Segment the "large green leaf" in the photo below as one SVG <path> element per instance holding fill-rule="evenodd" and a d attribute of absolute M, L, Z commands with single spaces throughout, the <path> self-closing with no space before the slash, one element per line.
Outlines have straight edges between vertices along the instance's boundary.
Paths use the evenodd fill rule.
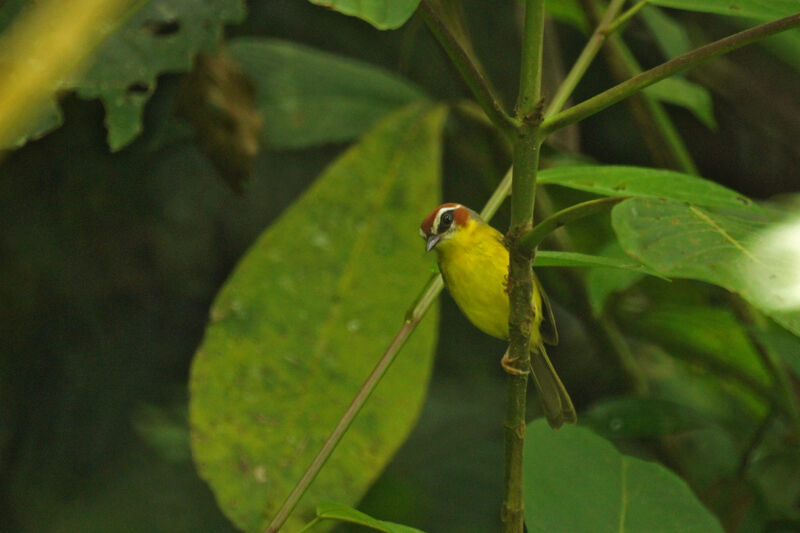
<path fill-rule="evenodd" d="M 672 278 L 686 278 L 706 281 L 738 293 L 795 334 L 800 336 L 800 239 L 800 221 L 787 219 L 784 213 L 756 207 L 701 207 L 680 202 L 635 198 L 619 203 L 612 211 L 612 224 L 623 249 L 643 263 Z"/>
<path fill-rule="evenodd" d="M 345 14 L 359 18 L 382 30 L 398 28 L 404 24 L 415 12 L 420 0 L 309 0 L 314 4 L 326 7 Z"/>
<path fill-rule="evenodd" d="M 715 517 L 700 503 L 683 480 L 659 464 L 620 454 L 609 442 L 582 427 L 566 426 L 555 432 L 542 420 L 538 420 L 528 426 L 525 447 L 525 506 L 527 531 L 550 533 L 588 531 L 599 533 L 644 533 L 693 532 L 702 533 L 723 532 Z"/>
<path fill-rule="evenodd" d="M 752 201 L 744 196 L 711 181 L 678 172 L 643 167 L 621 166 L 585 166 L 557 167 L 544 170 L 539 174 L 538 183 L 558 185 L 606 196 L 634 196 L 654 198 L 663 198 L 691 202 L 696 205 L 737 207 L 751 205 Z"/>
<path fill-rule="evenodd" d="M 303 197 L 257 240 L 218 295 L 211 312 L 211 322 L 192 365 L 190 414 L 193 454 L 203 477 L 209 482 L 223 511 L 241 528 L 254 531 L 263 528 L 304 471 L 402 323 L 406 308 L 430 274 L 420 266 L 420 248 L 416 231 L 419 216 L 438 202 L 443 108 L 414 105 L 384 119 L 356 145 L 334 162 Z M 354 505 L 391 458 L 414 424 L 425 394 L 435 346 L 435 319 L 428 317 L 417 330 L 286 525 L 291 532 L 314 518 L 317 503 L 331 500 Z"/>
<path fill-rule="evenodd" d="M 639 263 L 632 262 L 630 259 L 625 259 L 572 252 L 552 251 L 538 251 L 534 261 L 534 267 L 592 267 L 609 268 L 626 270 L 644 274 L 648 274 L 663 278 L 663 276 Z"/>
<path fill-rule="evenodd" d="M 240 0 L 151 0 L 136 12 L 98 48 L 90 68 L 75 85 L 80 95 L 88 98 L 101 97 L 106 111 L 106 125 L 108 129 L 108 141 L 112 150 L 118 150 L 133 140 L 142 130 L 141 118 L 143 107 L 155 89 L 157 75 L 167 72 L 181 72 L 191 70 L 193 57 L 199 52 L 211 51 L 219 44 L 225 24 L 239 22 L 245 14 L 244 2 Z"/>
<path fill-rule="evenodd" d="M 800 11 L 800 3 L 796 0 L 650 0 L 650 4 L 679 9 L 736 16 L 773 19 L 792 15 Z"/>
<path fill-rule="evenodd" d="M 263 137 L 268 146 L 280 148 L 296 148 L 323 143 L 349 140 L 363 133 L 385 114 L 403 105 L 425 99 L 424 94 L 410 82 L 380 68 L 351 59 L 281 40 L 256 38 L 239 38 L 228 42 L 228 52 L 242 67 L 253 82 L 256 90 L 256 104 L 264 119 Z"/>
<path fill-rule="evenodd" d="M 376 519 L 351 507 L 339 504 L 328 503 L 317 506 L 317 518 L 302 531 L 308 531 L 315 529 L 314 525 L 320 521 L 325 520 L 333 520 L 361 525 L 377 531 L 381 531 L 385 533 L 423 533 L 419 530 L 408 526 Z"/>

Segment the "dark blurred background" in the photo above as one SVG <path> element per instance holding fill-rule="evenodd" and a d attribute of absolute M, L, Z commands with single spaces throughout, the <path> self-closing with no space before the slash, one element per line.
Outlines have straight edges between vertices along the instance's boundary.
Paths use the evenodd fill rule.
<path fill-rule="evenodd" d="M 232 529 L 190 461 L 186 415 L 188 367 L 202 336 L 212 298 L 248 245 L 291 204 L 345 145 L 299 150 L 261 149 L 241 195 L 234 193 L 190 137 L 168 134 L 182 75 L 164 75 L 146 109 L 144 134 L 126 149 L 112 155 L 106 145 L 102 104 L 67 95 L 62 101 L 66 121 L 60 129 L 6 156 L 0 170 L 0 530 L 10 532 L 85 531 L 226 531 Z M 418 427 L 358 508 L 431 531 L 498 531 L 502 460 L 501 420 L 505 401 L 505 382 L 498 361 L 503 345 L 472 328 L 445 294 L 433 383 Z M 718 130 L 712 132 L 681 108 L 668 107 L 702 175 L 755 198 L 800 191 L 800 75 L 760 47 L 751 47 L 701 67 L 690 76 L 712 89 Z M 410 78 L 434 99 L 456 102 L 469 94 L 420 19 L 414 18 L 398 31 L 380 32 L 363 22 L 296 0 L 251 1 L 245 23 L 228 29 L 227 36 L 255 35 L 279 37 L 379 65 Z M 604 358 L 580 321 L 585 310 L 574 302 L 569 280 L 550 270 L 541 275 L 554 303 L 563 343 L 550 351 L 580 411 L 600 399 L 625 391 L 626 384 Z M 492 131 L 454 112 L 446 128 L 443 198 L 479 208 L 509 166 L 508 150 Z M 518 4 L 465 1 L 475 49 L 508 103 L 516 92 L 519 21 Z M 600 162 L 653 165 L 626 105 L 620 104 L 586 121 L 563 138 L 568 147 Z M 552 64 L 569 65 L 583 46 L 584 36 L 570 26 L 550 24 Z M 700 43 L 736 30 L 720 17 L 685 14 L 680 17 Z M 625 37 L 643 66 L 652 66 L 663 59 L 643 27 L 633 23 Z M 575 94 L 581 100 L 615 83 L 600 57 Z M 554 192 L 554 203 L 569 201 L 565 193 Z M 507 211 L 495 217 L 499 228 L 507 222 Z"/>

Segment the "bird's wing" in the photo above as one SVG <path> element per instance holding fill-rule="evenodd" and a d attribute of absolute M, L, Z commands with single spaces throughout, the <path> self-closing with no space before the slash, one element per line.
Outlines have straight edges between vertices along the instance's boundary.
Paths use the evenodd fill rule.
<path fill-rule="evenodd" d="M 535 274 L 534 275 L 534 282 L 540 293 L 543 313 L 543 318 L 540 327 L 541 336 L 543 341 L 551 345 L 556 345 L 559 341 L 558 333 L 552 308 L 547 295 Z"/>

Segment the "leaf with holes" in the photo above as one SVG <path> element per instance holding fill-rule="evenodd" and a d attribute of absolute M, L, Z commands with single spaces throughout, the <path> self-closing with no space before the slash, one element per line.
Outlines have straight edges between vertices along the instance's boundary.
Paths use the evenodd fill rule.
<path fill-rule="evenodd" d="M 211 310 L 211 322 L 193 362 L 190 380 L 190 415 L 193 453 L 201 474 L 213 489 L 222 510 L 240 527 L 249 531 L 262 530 L 307 467 L 397 331 L 413 295 L 423 286 L 429 274 L 421 265 L 417 228 L 419 215 L 437 203 L 444 108 L 414 105 L 386 117 L 324 172 L 302 198 L 258 239 L 220 291 Z M 431 313 L 415 332 L 292 515 L 286 529 L 295 531 L 315 517 L 315 506 L 323 500 L 355 505 L 407 436 L 418 415 L 425 394 L 435 348 L 435 313 Z"/>
<path fill-rule="evenodd" d="M 528 426 L 525 444 L 525 496 L 526 524 L 529 532 L 561 532 L 590 531 L 598 533 L 704 533 L 723 532 L 717 520 L 699 501 L 685 482 L 661 465 L 621 454 L 607 441 L 583 427 L 566 426 L 554 432 L 544 420 L 538 420 Z"/>
<path fill-rule="evenodd" d="M 781 212 L 758 207 L 702 207 L 685 203 L 634 197 L 619 204 L 612 211 L 612 224 L 623 249 L 636 259 L 669 277 L 702 280 L 736 292 L 795 334 L 800 335 L 800 221 Z"/>
<path fill-rule="evenodd" d="M 244 1 L 240 0 L 208 0 L 201 2 L 190 0 L 151 0 L 121 25 L 97 50 L 90 68 L 75 84 L 78 94 L 86 98 L 101 98 L 106 112 L 106 124 L 108 131 L 108 143 L 112 150 L 119 150 L 134 139 L 142 129 L 142 112 L 145 104 L 155 89 L 157 75 L 168 72 L 183 72 L 191 69 L 194 56 L 198 53 L 213 51 L 217 46 L 222 36 L 224 25 L 241 21 L 245 13 Z"/>
<path fill-rule="evenodd" d="M 395 29 L 403 25 L 415 12 L 420 0 L 309 0 L 314 4 L 329 8 L 342 13 L 362 19 L 380 30 Z"/>

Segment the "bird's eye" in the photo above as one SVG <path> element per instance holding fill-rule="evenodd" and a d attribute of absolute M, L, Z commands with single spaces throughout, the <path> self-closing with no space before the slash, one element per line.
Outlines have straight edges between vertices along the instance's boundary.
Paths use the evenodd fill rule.
<path fill-rule="evenodd" d="M 447 211 L 449 212 L 444 213 L 441 218 L 441 225 L 444 227 L 448 227 L 453 221 L 453 212 L 451 211 Z"/>

